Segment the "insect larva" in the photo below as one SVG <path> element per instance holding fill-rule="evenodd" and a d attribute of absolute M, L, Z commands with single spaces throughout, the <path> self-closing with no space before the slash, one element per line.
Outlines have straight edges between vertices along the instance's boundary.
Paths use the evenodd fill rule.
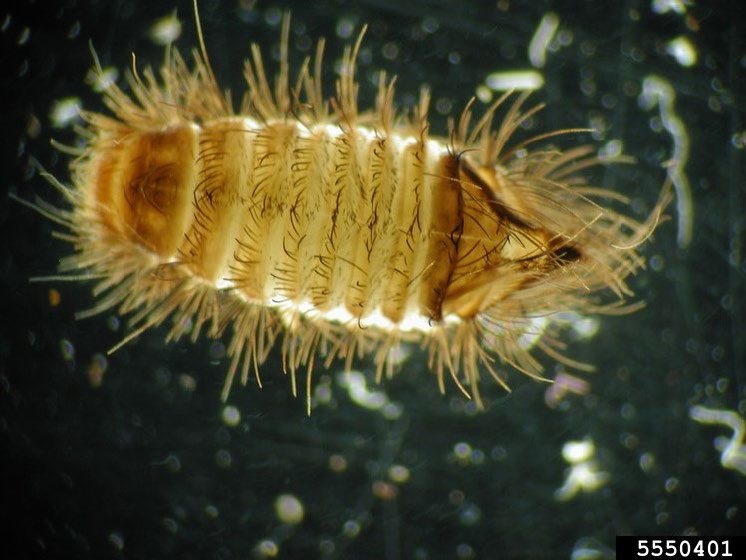
<path fill-rule="evenodd" d="M 296 392 L 296 370 L 305 365 L 309 411 L 311 378 L 317 354 L 327 367 L 336 357 L 344 359 L 348 369 L 353 358 L 373 353 L 378 378 L 392 374 L 388 351 L 403 341 L 419 342 L 429 350 L 429 363 L 443 391 L 446 374 L 482 407 L 477 384 L 482 370 L 507 387 L 493 359 L 538 378 L 542 367 L 520 343 L 535 317 L 566 311 L 609 313 L 623 309 L 623 299 L 631 293 L 624 279 L 643 264 L 635 248 L 652 233 L 670 196 L 666 188 L 650 217 L 643 222 L 605 206 L 609 199 L 624 201 L 615 193 L 588 185 L 578 172 L 600 161 L 590 148 L 525 150 L 528 145 L 568 131 L 558 131 L 515 143 L 512 135 L 543 106 L 524 109 L 527 94 L 500 97 L 475 123 L 470 102 L 445 138 L 429 135 L 428 94 L 424 89 L 416 108 L 407 113 L 394 110 L 394 81 L 382 77 L 373 111 L 358 110 L 355 66 L 363 32 L 355 45 L 346 49 L 334 97 L 325 98 L 322 91 L 323 40 L 291 84 L 288 60 L 289 18 L 284 18 L 279 73 L 270 85 L 258 45 L 244 67 L 248 90 L 237 112 L 216 84 L 203 44 L 191 69 L 175 49 L 168 52 L 159 78 L 148 69 L 142 77 L 132 70 L 129 95 L 112 83 L 104 93 L 109 114 L 86 112 L 85 146 L 71 165 L 72 186 L 59 186 L 72 208 L 60 209 L 41 203 L 35 208 L 67 229 L 75 253 L 61 262 L 60 273 L 95 281 L 96 305 L 80 316 L 94 315 L 113 309 L 130 316 L 131 333 L 119 345 L 170 318 L 174 321 L 167 338 L 220 336 L 229 326 L 233 333 L 228 349 L 231 362 L 224 390 L 225 397 L 237 372 L 245 384 L 252 368 L 260 385 L 259 367 L 279 338 L 284 367 Z M 550 339 L 537 343 L 551 357 L 565 360 Z M 611 289 L 618 301 L 604 304 L 598 295 Z M 498 110 L 504 112 L 499 125 L 492 127 Z"/>

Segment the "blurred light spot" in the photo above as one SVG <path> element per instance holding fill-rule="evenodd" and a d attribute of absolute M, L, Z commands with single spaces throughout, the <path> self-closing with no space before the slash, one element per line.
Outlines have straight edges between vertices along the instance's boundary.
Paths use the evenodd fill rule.
<path fill-rule="evenodd" d="M 220 449 L 216 454 L 215 460 L 217 465 L 222 468 L 229 468 L 232 464 L 232 456 L 229 451 L 224 449 Z"/>
<path fill-rule="evenodd" d="M 207 517 L 211 519 L 216 519 L 219 515 L 219 511 L 217 507 L 211 504 L 209 504 L 204 508 L 204 512 Z"/>
<path fill-rule="evenodd" d="M 294 525 L 301 523 L 305 514 L 304 507 L 301 501 L 295 496 L 291 494 L 281 494 L 276 499 L 274 503 L 275 513 L 278 519 L 283 523 Z"/>
<path fill-rule="evenodd" d="M 197 383 L 196 378 L 188 374 L 181 374 L 179 377 L 179 384 L 183 390 L 188 392 L 192 392 L 196 389 Z"/>
<path fill-rule="evenodd" d="M 591 440 L 584 440 L 580 441 L 569 441 L 564 444 L 562 450 L 562 455 L 565 461 L 571 464 L 577 464 L 589 460 L 595 453 L 595 446 Z"/>
<path fill-rule="evenodd" d="M 73 344 L 68 339 L 62 338 L 59 343 L 59 346 L 63 360 L 70 362 L 74 360 L 75 354 L 75 349 Z"/>
<path fill-rule="evenodd" d="M 331 557 L 335 554 L 336 548 L 333 540 L 326 538 L 320 540 L 318 546 L 321 557 Z"/>
<path fill-rule="evenodd" d="M 573 311 L 555 313 L 552 317 L 552 321 L 557 324 L 571 329 L 573 331 L 573 335 L 578 335 L 581 333 L 589 332 L 590 337 L 597 333 L 596 331 L 592 332 L 588 331 L 593 328 L 591 323 L 586 323 L 590 318 Z"/>
<path fill-rule="evenodd" d="M 590 390 L 590 386 L 587 381 L 567 373 L 559 373 L 555 378 L 553 383 L 545 390 L 545 403 L 551 408 L 556 408 L 563 400 L 565 396 L 569 394 L 584 395 L 588 394 Z"/>
<path fill-rule="evenodd" d="M 561 30 L 557 36 L 557 41 L 561 47 L 566 47 L 572 44 L 574 40 L 574 35 L 572 31 L 568 30 Z M 552 45 L 550 45 L 550 50 L 552 50 Z"/>
<path fill-rule="evenodd" d="M 464 442 L 460 442 L 455 444 L 453 450 L 454 455 L 459 461 L 468 462 L 471 456 L 472 448 L 468 443 Z"/>
<path fill-rule="evenodd" d="M 342 388 L 346 389 L 352 401 L 362 407 L 373 410 L 379 410 L 385 406 L 388 402 L 388 398 L 384 392 L 371 390 L 367 387 L 367 382 L 365 376 L 359 371 L 352 370 L 348 372 L 340 372 L 337 377 L 337 382 Z"/>
<path fill-rule="evenodd" d="M 445 115 L 451 112 L 453 106 L 452 102 L 449 98 L 445 97 L 441 97 L 436 100 L 435 107 L 437 114 Z"/>
<path fill-rule="evenodd" d="M 472 526 L 479 522 L 482 516 L 481 510 L 476 504 L 468 503 L 463 506 L 463 508 L 459 514 L 459 520 L 462 525 L 468 526 Z"/>
<path fill-rule="evenodd" d="M 690 0 L 652 0 L 651 4 L 652 12 L 659 14 L 664 14 L 670 11 L 678 14 L 682 14 L 686 13 L 687 9 L 686 7 L 691 4 Z"/>
<path fill-rule="evenodd" d="M 495 461 L 503 461 L 507 457 L 508 453 L 504 447 L 500 446 L 494 446 L 490 451 L 490 457 Z"/>
<path fill-rule="evenodd" d="M 275 6 L 270 6 L 266 11 L 264 18 L 266 23 L 273 27 L 278 25 L 281 21 L 282 15 L 281 9 Z"/>
<path fill-rule="evenodd" d="M 554 496 L 556 500 L 567 501 L 571 499 L 579 492 L 593 492 L 605 485 L 609 478 L 608 473 L 598 470 L 598 465 L 594 458 L 595 454 L 595 446 L 592 440 L 587 439 L 580 441 L 567 441 L 562 448 L 562 455 L 566 462 L 572 465 L 565 472 L 565 481 L 562 486 L 555 491 Z"/>
<path fill-rule="evenodd" d="M 67 36 L 68 39 L 74 39 L 78 37 L 80 33 L 81 29 L 81 25 L 79 21 L 75 21 L 71 26 L 68 31 Z"/>
<path fill-rule="evenodd" d="M 119 531 L 115 531 L 110 533 L 108 539 L 110 544 L 118 551 L 122 551 L 125 543 L 123 535 Z"/>
<path fill-rule="evenodd" d="M 629 402 L 625 402 L 620 409 L 620 415 L 623 419 L 627 420 L 631 420 L 635 417 L 637 412 L 636 408 L 633 404 Z"/>
<path fill-rule="evenodd" d="M 735 132 L 731 137 L 731 145 L 737 149 L 743 149 L 746 145 L 746 131 Z"/>
<path fill-rule="evenodd" d="M 21 32 L 17 41 L 18 46 L 19 45 L 23 45 L 27 43 L 30 37 L 30 28 L 28 27 L 24 27 Z"/>
<path fill-rule="evenodd" d="M 618 100 L 616 96 L 608 93 L 603 95 L 601 99 L 601 103 L 604 108 L 609 110 L 613 109 L 617 106 Z"/>
<path fill-rule="evenodd" d="M 396 420 L 400 418 L 403 413 L 403 409 L 401 405 L 397 403 L 391 402 L 387 402 L 383 407 L 381 412 L 383 417 L 388 420 Z"/>
<path fill-rule="evenodd" d="M 389 351 L 387 357 L 387 363 L 393 366 L 398 366 L 404 363 L 408 359 L 411 354 L 411 347 L 404 344 L 400 343 L 393 346 Z"/>
<path fill-rule="evenodd" d="M 58 128 L 63 128 L 80 119 L 80 113 L 82 106 L 80 98 L 76 97 L 67 97 L 54 102 L 50 114 L 50 119 L 53 127 Z"/>
<path fill-rule="evenodd" d="M 664 486 L 667 493 L 672 493 L 678 489 L 679 485 L 679 481 L 678 479 L 674 477 L 669 477 L 665 482 Z"/>
<path fill-rule="evenodd" d="M 595 539 L 588 537 L 583 537 L 576 542 L 571 553 L 570 560 L 603 560 L 616 557 L 615 551 L 603 545 Z"/>
<path fill-rule="evenodd" d="M 609 127 L 605 116 L 600 114 L 591 115 L 589 121 L 589 127 L 593 130 L 589 131 L 595 141 L 599 142 L 604 140 Z"/>
<path fill-rule="evenodd" d="M 51 287 L 48 292 L 48 298 L 50 307 L 56 307 L 60 305 L 61 299 L 61 295 L 59 291 Z"/>
<path fill-rule="evenodd" d="M 323 405 L 331 403 L 332 399 L 332 391 L 330 383 L 327 376 L 326 378 L 322 378 L 322 380 L 315 386 L 314 391 L 313 400 L 315 404 Z"/>
<path fill-rule="evenodd" d="M 639 463 L 640 467 L 643 472 L 648 473 L 652 471 L 655 466 L 655 457 L 652 453 L 646 452 L 641 455 L 639 459 Z"/>
<path fill-rule="evenodd" d="M 683 36 L 680 36 L 670 41 L 669 41 L 666 47 L 666 51 L 674 57 L 681 66 L 690 67 L 696 64 L 698 58 L 698 54 L 696 48 L 688 38 Z"/>
<path fill-rule="evenodd" d="M 182 29 L 182 25 L 177 16 L 176 9 L 172 13 L 157 20 L 151 27 L 149 33 L 150 39 L 156 44 L 164 46 L 171 44 L 181 35 Z"/>
<path fill-rule="evenodd" d="M 173 474 L 176 474 L 180 472 L 182 467 L 180 459 L 175 454 L 169 454 L 163 462 L 157 463 L 164 465 L 169 472 Z"/>
<path fill-rule="evenodd" d="M 351 37 L 353 33 L 355 25 L 354 21 L 348 17 L 343 17 L 338 20 L 336 27 L 336 32 L 337 36 L 343 39 L 347 39 Z"/>
<path fill-rule="evenodd" d="M 665 265 L 665 260 L 661 255 L 657 254 L 651 256 L 649 260 L 649 264 L 652 271 L 658 272 L 662 271 Z"/>
<path fill-rule="evenodd" d="M 476 557 L 474 549 L 468 543 L 462 543 L 456 546 L 456 556 L 458 560 L 471 560 Z"/>
<path fill-rule="evenodd" d="M 218 361 L 225 357 L 226 351 L 225 345 L 219 341 L 212 341 L 209 347 L 209 356 L 210 360 L 214 361 Z"/>
<path fill-rule="evenodd" d="M 223 408 L 221 416 L 223 421 L 227 426 L 233 427 L 238 426 L 241 420 L 241 416 L 240 412 L 237 407 L 231 405 L 227 405 Z"/>
<path fill-rule="evenodd" d="M 439 23 L 436 18 L 432 17 L 433 16 L 428 16 L 422 21 L 421 26 L 422 30 L 430 34 L 435 33 L 439 28 Z"/>
<path fill-rule="evenodd" d="M 26 135 L 30 138 L 36 138 L 40 135 L 41 131 L 41 123 L 39 119 L 35 114 L 31 113 L 27 119 L 26 130 Z"/>
<path fill-rule="evenodd" d="M 497 91 L 520 90 L 533 90 L 540 89 L 544 84 L 544 79 L 542 74 L 534 70 L 517 70 L 515 71 L 508 71 L 494 72 L 488 75 L 485 81 L 487 86 L 493 90 Z"/>
<path fill-rule="evenodd" d="M 393 42 L 389 42 L 383 45 L 382 52 L 383 56 L 388 60 L 392 60 L 396 59 L 399 53 L 399 48 L 397 44 Z"/>
<path fill-rule="evenodd" d="M 256 547 L 256 552 L 259 557 L 264 558 L 274 558 L 278 556 L 279 552 L 279 547 L 277 543 L 269 539 L 265 539 L 258 543 Z"/>
<path fill-rule="evenodd" d="M 347 468 L 347 461 L 345 457 L 339 454 L 334 454 L 329 457 L 329 467 L 333 472 L 338 473 L 344 472 Z"/>
<path fill-rule="evenodd" d="M 108 362 L 106 358 L 103 354 L 98 353 L 93 355 L 87 371 L 88 380 L 90 385 L 95 388 L 100 387 L 103 381 L 104 375 L 108 366 Z"/>
<path fill-rule="evenodd" d="M 680 247 L 686 247 L 690 242 L 692 237 L 694 220 L 694 212 L 690 185 L 685 172 L 685 167 L 689 157 L 689 137 L 684 123 L 674 110 L 675 96 L 675 90 L 667 80 L 655 75 L 649 75 L 643 80 L 641 93 L 638 99 L 640 106 L 647 111 L 658 105 L 663 126 L 673 138 L 674 147 L 668 168 L 668 174 L 675 187 L 678 222 L 677 242 Z"/>
<path fill-rule="evenodd" d="M 547 12 L 542 18 L 529 44 L 528 51 L 529 60 L 534 67 L 541 68 L 545 66 L 546 60 L 546 51 L 559 26 L 559 17 L 554 12 Z"/>
<path fill-rule="evenodd" d="M 532 348 L 542 337 L 546 329 L 549 324 L 549 320 L 545 317 L 534 317 L 529 320 L 529 324 L 519 338 L 518 343 L 521 349 L 527 350 Z"/>
<path fill-rule="evenodd" d="M 165 517 L 164 519 L 163 517 L 163 524 L 166 529 L 171 533 L 174 534 L 178 532 L 178 523 L 173 519 L 169 517 Z"/>
<path fill-rule="evenodd" d="M 396 498 L 398 494 L 398 490 L 396 486 L 388 482 L 381 480 L 375 480 L 372 485 L 372 492 L 374 496 L 380 499 L 388 501 Z"/>
<path fill-rule="evenodd" d="M 392 465 L 388 470 L 388 475 L 390 479 L 394 482 L 399 484 L 404 483 L 408 481 L 410 477 L 410 472 L 408 468 L 402 465 Z"/>
<path fill-rule="evenodd" d="M 491 90 L 485 85 L 479 85 L 476 89 L 476 96 L 480 101 L 484 103 L 488 103 L 492 100 L 493 96 L 492 90 Z"/>
<path fill-rule="evenodd" d="M 120 322 L 119 318 L 113 315 L 112 315 L 108 317 L 106 321 L 107 327 L 110 331 L 115 332 L 119 330 L 120 326 Z"/>
<path fill-rule="evenodd" d="M 690 417 L 697 422 L 705 424 L 721 424 L 732 429 L 733 433 L 730 439 L 722 436 L 716 437 L 714 441 L 715 448 L 722 453 L 720 460 L 722 467 L 738 471 L 742 475 L 746 476 L 746 445 L 744 445 L 744 436 L 746 432 L 746 423 L 736 412 L 729 410 L 708 408 L 697 405 L 689 409 Z"/>
<path fill-rule="evenodd" d="M 599 159 L 602 161 L 611 161 L 623 155 L 623 141 L 616 139 L 615 140 L 611 140 L 602 146 L 599 151 Z"/>
<path fill-rule="evenodd" d="M 473 449 L 470 460 L 475 465 L 479 465 L 483 463 L 485 459 L 485 453 L 480 449 Z"/>
<path fill-rule="evenodd" d="M 455 506 L 459 506 L 463 505 L 466 497 L 463 491 L 456 489 L 454 489 L 449 492 L 448 498 L 450 503 Z"/>
<path fill-rule="evenodd" d="M 86 80 L 93 88 L 97 92 L 102 92 L 110 88 L 116 81 L 118 77 L 118 70 L 114 67 L 105 67 L 100 72 L 95 69 L 91 69 L 87 75 Z"/>
<path fill-rule="evenodd" d="M 355 538 L 360 534 L 361 528 L 360 523 L 354 520 L 347 520 L 343 525 L 342 531 L 345 536 L 350 539 Z"/>
<path fill-rule="evenodd" d="M 730 379 L 726 378 L 727 377 L 723 377 L 719 379 L 718 379 L 716 383 L 716 387 L 717 391 L 723 394 L 726 392 L 730 383 Z"/>

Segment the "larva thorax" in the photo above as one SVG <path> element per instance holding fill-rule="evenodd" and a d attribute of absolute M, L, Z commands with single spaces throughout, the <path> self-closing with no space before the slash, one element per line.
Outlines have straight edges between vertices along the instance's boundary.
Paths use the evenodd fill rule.
<path fill-rule="evenodd" d="M 405 331 L 426 331 L 446 320 L 467 320 L 522 286 L 501 283 L 496 271 L 509 262 L 551 261 L 548 232 L 526 233 L 520 243 L 508 242 L 508 236 L 532 229 L 515 215 L 519 201 L 501 202 L 497 187 L 508 179 L 498 177 L 496 168 L 476 168 L 467 157 L 454 154 L 442 140 L 390 135 L 364 127 L 346 128 L 330 124 L 305 125 L 295 120 L 260 123 L 248 117 L 231 117 L 198 125 L 186 124 L 117 139 L 92 163 L 97 205 L 108 228 L 156 254 L 161 264 L 177 261 L 205 283 L 231 292 L 247 302 L 303 313 L 321 320 Z"/>

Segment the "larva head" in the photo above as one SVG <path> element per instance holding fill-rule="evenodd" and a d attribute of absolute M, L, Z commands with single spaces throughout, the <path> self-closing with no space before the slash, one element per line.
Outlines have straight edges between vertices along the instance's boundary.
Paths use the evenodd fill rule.
<path fill-rule="evenodd" d="M 460 178 L 467 200 L 474 200 L 471 210 L 465 203 L 464 233 L 459 248 L 459 259 L 472 268 L 456 275 L 445 302 L 462 317 L 483 313 L 501 319 L 551 314 L 564 310 L 603 312 L 609 309 L 618 310 L 624 297 L 632 294 L 625 280 L 645 262 L 636 250 L 653 232 L 661 221 L 662 213 L 672 199 L 670 181 L 662 189 L 659 200 L 646 220 L 640 221 L 608 205 L 610 199 L 625 203 L 624 197 L 602 188 L 589 185 L 577 171 L 602 163 L 590 147 L 578 147 L 565 152 L 554 149 L 532 152 L 503 166 L 490 167 L 462 164 Z M 612 291 L 621 301 L 606 305 L 600 303 L 595 293 L 606 289 Z M 464 259 L 463 254 L 482 254 L 480 259 Z M 479 224 L 468 231 L 470 221 Z"/>
<path fill-rule="evenodd" d="M 495 306 L 505 306 L 517 297 L 522 297 L 537 283 L 557 282 L 557 277 L 583 261 L 584 257 L 577 235 L 587 225 L 582 218 L 567 212 L 561 199 L 552 200 L 550 189 L 540 184 L 526 184 L 510 176 L 503 167 L 495 166 L 478 166 L 463 158 L 459 165 L 460 188 L 462 193 L 463 227 L 458 244 L 457 261 L 443 305 L 443 315 L 455 314 L 463 318 L 471 317 Z M 537 201 L 542 201 L 550 209 L 540 208 Z"/>
<path fill-rule="evenodd" d="M 136 132 L 125 130 L 103 134 L 97 140 L 93 157 L 87 161 L 83 172 L 89 204 L 106 230 L 143 246 L 164 258 L 172 257 L 180 244 L 191 209 L 195 177 L 195 155 L 197 151 L 197 135 L 191 126 L 184 125 L 151 132 Z"/>

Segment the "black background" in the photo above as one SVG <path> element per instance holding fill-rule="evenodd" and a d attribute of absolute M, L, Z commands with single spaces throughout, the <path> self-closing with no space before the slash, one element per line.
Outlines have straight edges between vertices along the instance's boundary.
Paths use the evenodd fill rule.
<path fill-rule="evenodd" d="M 690 136 L 691 152 L 686 169 L 695 202 L 695 237 L 687 250 L 676 247 L 676 217 L 660 229 L 645 251 L 663 265 L 642 273 L 632 284 L 649 306 L 634 316 L 603 318 L 598 336 L 569 346 L 570 356 L 596 364 L 590 395 L 569 397 L 562 411 L 544 405 L 544 386 L 512 374 L 512 395 L 488 386 L 489 411 L 474 416 L 453 387 L 440 397 L 423 355 L 415 352 L 383 389 L 404 413 L 395 421 L 354 404 L 335 380 L 339 363 L 330 372 L 333 406 L 319 406 L 307 419 L 303 398 L 293 399 L 274 353 L 263 369 L 265 386 L 234 389 L 229 401 L 242 412 L 241 425 L 230 428 L 221 419 L 220 390 L 227 365 L 210 342 L 163 344 L 164 331 L 149 332 L 111 357 L 101 388 L 91 387 L 86 373 L 93 357 L 117 342 L 125 331 L 111 332 L 112 316 L 76 321 L 72 313 L 92 304 L 88 285 L 28 283 L 28 277 L 51 273 L 68 247 L 51 238 L 52 224 L 5 196 L 0 197 L 0 456 L 0 543 L 17 558 L 248 558 L 264 538 L 278 542 L 280 558 L 566 558 L 585 544 L 612 558 L 616 534 L 744 534 L 746 478 L 721 466 L 712 438 L 730 433 L 724 428 L 695 424 L 687 414 L 694 403 L 746 412 L 744 308 L 744 150 L 734 138 L 745 130 L 746 24 L 740 2 L 698 2 L 686 15 L 653 13 L 650 2 L 509 2 L 399 2 L 389 1 L 247 2 L 201 1 L 205 37 L 217 77 L 235 91 L 241 91 L 240 67 L 251 39 L 267 50 L 276 47 L 279 29 L 266 21 L 288 7 L 307 38 L 328 37 L 329 92 L 334 79 L 330 63 L 341 55 L 343 40 L 334 36 L 341 17 L 372 24 L 365 43 L 373 60 L 361 66 L 361 105 L 370 104 L 374 89 L 367 76 L 381 67 L 399 75 L 397 100 L 406 104 L 426 82 L 458 112 L 490 71 L 529 67 L 526 47 L 543 13 L 553 10 L 574 41 L 548 58 L 545 87 L 534 97 L 549 104 L 534 124 L 539 130 L 607 123 L 604 140 L 620 139 L 639 164 L 598 170 L 594 180 L 631 195 L 641 216 L 652 206 L 665 176 L 659 165 L 672 154 L 671 135 L 654 127 L 657 110 L 644 111 L 636 101 L 643 78 L 655 73 L 676 88 L 676 110 Z M 25 199 L 61 200 L 29 163 L 32 157 L 65 181 L 67 158 L 50 148 L 50 138 L 74 143 L 73 131 L 51 129 L 48 115 L 55 99 L 77 95 L 88 109 L 102 110 L 100 98 L 83 82 L 91 65 L 90 38 L 104 65 L 125 69 L 136 51 L 139 65 L 158 65 L 163 51 L 148 38 L 149 26 L 172 9 L 157 2 L 73 1 L 9 3 L 0 8 L 3 88 L 1 186 Z M 586 437 L 595 441 L 599 465 L 611 478 L 600 491 L 559 503 L 552 496 L 564 479 L 563 443 Z M 371 485 L 393 464 L 406 465 L 411 475 L 394 500 L 374 498 Z M 300 526 L 283 526 L 274 515 L 274 499 L 287 492 L 300 498 L 307 512 Z M 680 67 L 665 50 L 666 42 L 683 33 L 696 45 L 700 58 L 694 67 Z M 175 3 L 185 30 L 177 43 L 184 52 L 196 44 L 190 1 Z M 482 452 L 483 461 L 468 465 L 455 459 L 454 446 L 461 441 Z M 327 466 L 334 453 L 346 457 L 347 470 L 336 474 Z M 390 41 L 398 46 L 398 57 L 386 61 L 381 50 Z M 74 360 L 62 359 L 61 340 L 75 346 Z M 348 520 L 359 523 L 359 535 L 350 537 L 342 530 Z M 433 114 L 433 131 L 445 132 L 445 116 Z M 439 23 L 433 34 L 421 31 L 428 16 Z M 49 306 L 49 289 L 61 292 L 61 305 Z M 184 374 L 197 381 L 193 390 L 183 388 Z M 652 467 L 641 469 L 641 457 L 653 457 Z M 569 136 L 563 146 L 589 139 Z M 355 366 L 370 375 L 370 363 Z"/>

